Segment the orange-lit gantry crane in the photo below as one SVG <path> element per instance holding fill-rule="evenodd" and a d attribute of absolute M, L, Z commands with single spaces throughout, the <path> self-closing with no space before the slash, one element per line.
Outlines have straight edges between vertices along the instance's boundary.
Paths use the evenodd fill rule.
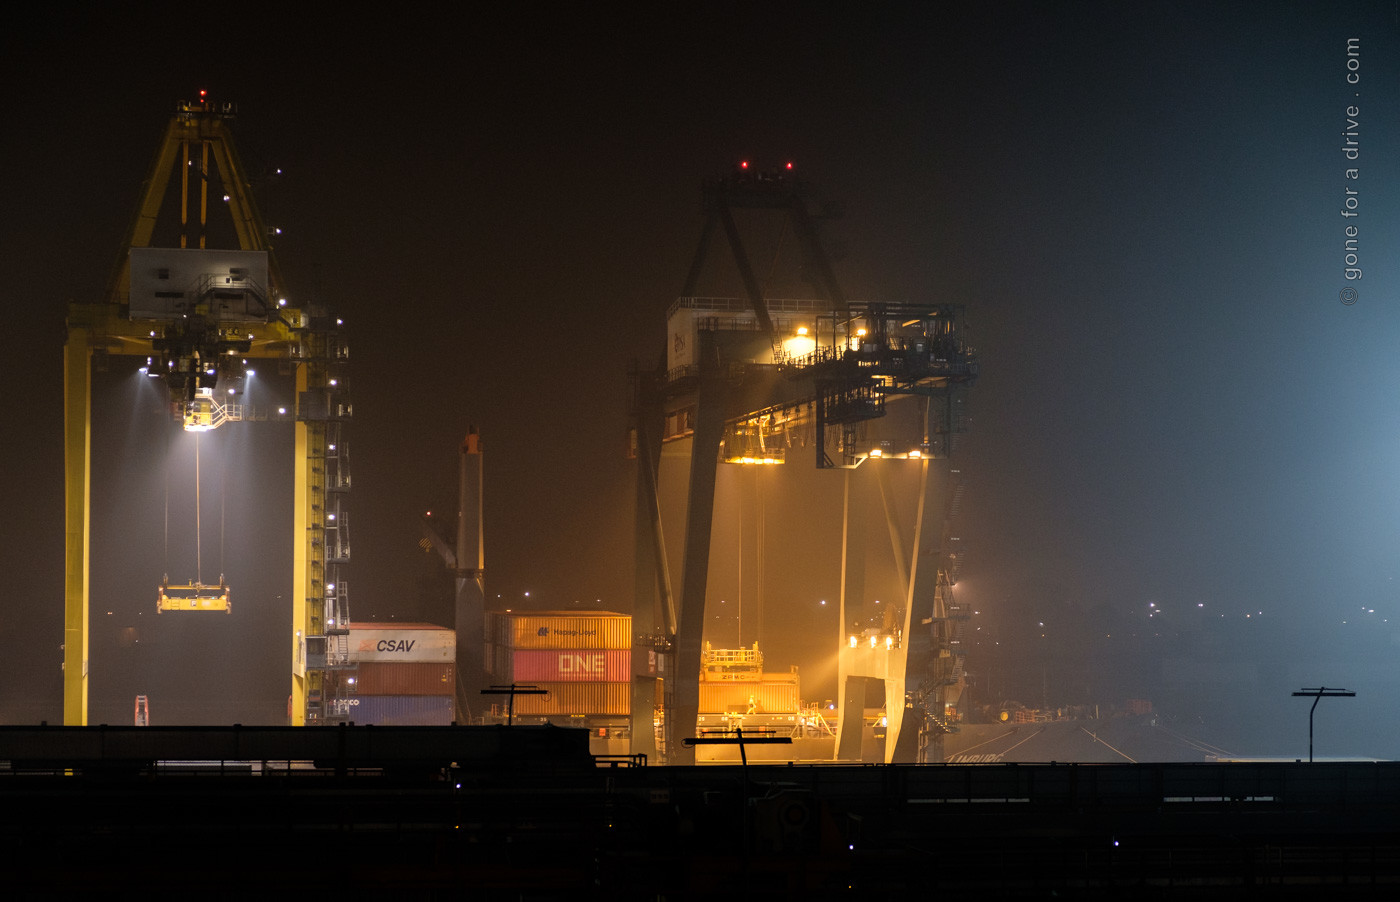
<path fill-rule="evenodd" d="M 68 306 L 64 372 L 66 569 L 64 655 L 64 723 L 85 726 L 88 716 L 91 376 L 94 356 L 135 358 L 167 385 L 174 419 L 188 431 L 208 431 L 248 416 L 239 404 L 223 403 L 215 387 L 244 375 L 250 360 L 270 357 L 295 376 L 294 546 L 292 582 L 290 723 L 300 725 L 323 720 L 322 684 L 325 670 L 345 656 L 348 593 L 338 569 L 349 561 L 349 543 L 343 497 L 350 484 L 344 426 L 350 412 L 343 375 L 348 356 L 340 321 L 318 306 L 291 302 L 272 252 L 269 231 L 257 208 L 230 133 L 233 105 L 213 103 L 201 90 L 199 100 L 178 104 L 156 156 L 104 301 Z M 160 586 L 162 610 L 227 610 L 229 588 L 221 585 Z M 210 222 L 211 194 L 233 222 Z M 178 206 L 178 244 L 171 213 Z M 178 172 L 178 191 L 171 185 L 171 172 Z M 158 237 L 174 246 L 155 246 Z"/>
<path fill-rule="evenodd" d="M 840 498 L 840 623 L 835 635 L 825 631 L 813 641 L 825 650 L 836 644 L 837 683 L 841 701 L 836 756 L 844 760 L 860 759 L 867 690 L 880 690 L 888 723 L 883 760 L 941 760 L 942 734 L 953 729 L 962 677 L 960 609 L 951 595 L 961 555 L 952 526 L 962 491 L 961 471 L 949 465 L 955 435 L 964 431 L 964 399 L 978 372 L 960 304 L 848 302 L 820 245 L 811 203 L 789 167 L 764 172 L 746 164 L 704 186 L 705 227 L 682 296 L 670 307 L 665 355 L 655 369 L 634 371 L 632 446 L 637 460 L 637 567 L 632 718 L 633 752 L 660 752 L 671 763 L 694 763 L 694 750 L 682 741 L 696 730 L 700 674 L 713 536 L 718 465 L 760 466 L 783 463 L 802 448 L 820 471 L 842 471 L 840 486 L 807 482 L 798 491 Z M 812 293 L 799 298 L 771 296 L 756 274 L 753 250 L 757 249 L 770 282 L 783 248 L 797 251 L 797 278 Z M 710 260 L 716 234 L 723 233 L 742 297 L 698 297 L 702 275 L 724 259 Z M 767 534 L 800 542 L 808 524 L 769 522 Z M 666 547 L 666 521 L 683 532 L 680 549 Z M 872 597 L 875 585 L 898 587 L 883 608 Z M 865 529 L 867 507 L 874 522 L 883 511 L 884 528 Z M 761 559 L 752 565 L 742 551 L 740 569 L 763 572 Z M 754 223 L 779 236 L 765 244 Z M 654 711 L 663 711 L 664 730 L 653 730 Z M 924 524 L 941 515 L 941 537 Z M 756 586 L 760 619 L 765 588 Z M 679 563 L 679 587 L 670 577 Z M 811 629 L 794 622 L 784 629 Z"/>

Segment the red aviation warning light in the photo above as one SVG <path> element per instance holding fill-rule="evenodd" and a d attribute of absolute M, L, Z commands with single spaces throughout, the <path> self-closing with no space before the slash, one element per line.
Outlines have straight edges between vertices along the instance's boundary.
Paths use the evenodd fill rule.
<path fill-rule="evenodd" d="M 794 167 L 792 162 L 790 161 L 785 164 L 785 169 L 789 171 L 793 170 Z"/>
<path fill-rule="evenodd" d="M 742 170 L 747 170 L 749 167 L 749 162 L 746 160 L 744 160 L 739 163 L 739 168 Z"/>

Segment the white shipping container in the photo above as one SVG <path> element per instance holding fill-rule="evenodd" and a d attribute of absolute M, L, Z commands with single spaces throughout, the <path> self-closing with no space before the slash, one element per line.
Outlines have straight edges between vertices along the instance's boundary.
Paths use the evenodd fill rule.
<path fill-rule="evenodd" d="M 455 630 L 427 624 L 381 624 L 351 623 L 349 633 L 349 657 L 351 662 L 420 662 L 455 663 Z"/>

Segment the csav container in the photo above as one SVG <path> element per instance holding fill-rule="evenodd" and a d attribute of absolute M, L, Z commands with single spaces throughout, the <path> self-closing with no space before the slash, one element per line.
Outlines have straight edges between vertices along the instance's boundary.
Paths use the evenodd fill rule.
<path fill-rule="evenodd" d="M 455 630 L 428 624 L 404 624 L 352 623 L 349 627 L 349 658 L 351 662 L 396 662 L 455 663 Z"/>

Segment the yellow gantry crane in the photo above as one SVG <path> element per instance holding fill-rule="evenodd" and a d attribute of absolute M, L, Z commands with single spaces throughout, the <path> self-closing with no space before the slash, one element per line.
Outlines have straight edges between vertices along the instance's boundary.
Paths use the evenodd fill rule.
<path fill-rule="evenodd" d="M 250 358 L 277 358 L 295 373 L 294 551 L 290 648 L 292 668 L 289 716 L 292 725 L 318 722 L 328 639 L 344 629 L 345 585 L 337 577 L 337 566 L 348 561 L 348 536 L 338 494 L 349 486 L 341 428 L 350 411 L 340 373 L 349 358 L 339 320 L 315 306 L 290 303 L 269 242 L 270 233 L 255 204 L 229 130 L 233 105 L 213 103 L 202 91 L 197 101 L 180 103 L 166 130 L 104 301 L 68 306 L 64 370 L 65 540 L 64 724 L 87 725 L 88 705 L 91 377 L 93 355 L 145 357 L 149 375 L 161 378 L 169 389 L 173 418 L 189 431 L 208 431 L 242 415 L 219 402 L 213 392 L 220 378 L 239 374 Z M 170 202 L 171 175 L 179 172 L 179 231 L 177 247 L 151 246 Z M 230 211 L 236 248 L 211 248 L 208 233 L 211 190 L 215 205 Z"/>

